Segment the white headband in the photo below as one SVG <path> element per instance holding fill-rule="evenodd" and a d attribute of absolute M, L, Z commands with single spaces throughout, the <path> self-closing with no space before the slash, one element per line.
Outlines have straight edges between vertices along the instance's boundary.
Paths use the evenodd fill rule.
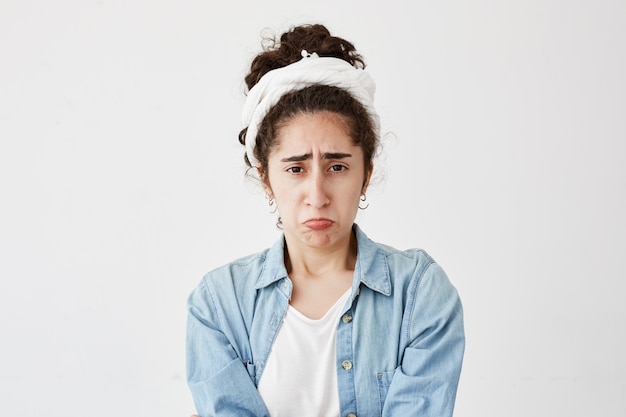
<path fill-rule="evenodd" d="M 373 105 L 375 89 L 375 83 L 371 77 L 365 70 L 355 68 L 347 62 L 339 58 L 325 57 L 320 57 L 315 53 L 309 54 L 304 49 L 302 53 L 303 59 L 284 67 L 267 72 L 249 92 L 242 113 L 242 123 L 247 126 L 246 141 L 246 154 L 252 166 L 259 167 L 259 162 L 254 156 L 254 150 L 259 126 L 266 114 L 279 100 L 283 95 L 289 92 L 299 90 L 312 85 L 326 85 L 340 87 L 347 91 L 364 106 L 371 118 L 376 134 L 379 135 L 380 127 L 379 117 Z"/>

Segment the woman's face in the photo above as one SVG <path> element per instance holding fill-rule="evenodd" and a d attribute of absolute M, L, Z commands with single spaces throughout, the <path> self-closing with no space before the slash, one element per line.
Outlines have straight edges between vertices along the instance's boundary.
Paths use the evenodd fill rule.
<path fill-rule="evenodd" d="M 278 129 L 276 146 L 272 150 L 268 159 L 268 172 L 265 180 L 267 193 L 275 199 L 281 218 L 284 232 L 288 244 L 301 244 L 308 247 L 329 249 L 349 243 L 353 223 L 357 212 L 361 194 L 365 191 L 369 178 L 365 178 L 363 155 L 360 146 L 354 144 L 347 127 L 341 116 L 330 112 L 320 112 L 312 114 L 303 114 L 290 119 Z"/>

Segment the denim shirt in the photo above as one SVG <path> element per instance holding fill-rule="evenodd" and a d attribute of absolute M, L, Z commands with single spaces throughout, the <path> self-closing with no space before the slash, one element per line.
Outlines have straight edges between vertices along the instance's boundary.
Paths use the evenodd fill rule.
<path fill-rule="evenodd" d="M 462 307 L 458 294 L 439 265 L 424 250 L 416 249 L 402 251 L 373 242 L 355 225 L 358 248 L 351 295 L 337 324 L 336 343 L 336 364 L 341 417 L 368 417 L 372 416 L 397 417 L 452 417 L 465 344 Z M 284 264 L 284 237 L 274 245 L 260 253 L 243 258 L 209 272 L 188 298 L 187 359 L 187 379 L 197 411 L 202 416 L 265 417 L 269 414 L 257 388 L 274 341 L 288 307 L 292 286 Z"/>

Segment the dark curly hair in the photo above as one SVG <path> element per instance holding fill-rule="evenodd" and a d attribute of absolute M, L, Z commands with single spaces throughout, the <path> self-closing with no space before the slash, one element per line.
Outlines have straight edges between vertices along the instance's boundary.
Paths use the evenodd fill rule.
<path fill-rule="evenodd" d="M 355 143 L 361 147 L 364 155 L 365 179 L 373 168 L 373 159 L 379 141 L 373 122 L 364 106 L 347 91 L 338 87 L 323 85 L 313 85 L 302 89 L 285 94 L 270 110 L 262 121 L 257 134 L 254 155 L 259 162 L 262 173 L 266 173 L 268 168 L 268 158 L 271 151 L 276 144 L 276 136 L 279 128 L 287 121 L 300 114 L 308 114 L 326 111 L 340 115 L 347 125 L 351 137 Z M 273 39 L 265 39 L 264 50 L 253 59 L 249 72 L 244 79 L 249 91 L 269 71 L 289 65 L 302 59 L 301 51 L 315 52 L 321 57 L 332 57 L 342 59 L 356 68 L 365 68 L 365 62 L 352 43 L 342 38 L 333 36 L 326 27 L 320 24 L 313 24 L 293 27 L 281 35 L 279 40 Z M 239 133 L 239 142 L 245 146 L 247 127 Z M 247 166 L 252 167 L 248 158 L 245 154 L 244 159 Z"/>

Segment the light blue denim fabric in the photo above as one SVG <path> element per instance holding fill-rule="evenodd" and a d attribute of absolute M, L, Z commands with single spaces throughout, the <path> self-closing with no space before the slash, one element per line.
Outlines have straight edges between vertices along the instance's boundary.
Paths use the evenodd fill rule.
<path fill-rule="evenodd" d="M 465 345 L 462 307 L 458 294 L 439 265 L 421 249 L 401 251 L 373 242 L 355 225 L 358 249 L 351 296 L 338 323 L 336 341 L 338 386 L 341 416 L 428 417 L 452 417 Z M 208 273 L 191 294 L 188 301 L 187 358 L 187 379 L 197 411 L 201 417 L 225 416 L 242 417 L 248 416 L 261 417 L 270 416 L 256 388 L 261 377 L 273 343 L 287 309 L 292 287 L 284 265 L 284 239 L 280 239 L 273 247 L 260 253 L 243 258 Z"/>

